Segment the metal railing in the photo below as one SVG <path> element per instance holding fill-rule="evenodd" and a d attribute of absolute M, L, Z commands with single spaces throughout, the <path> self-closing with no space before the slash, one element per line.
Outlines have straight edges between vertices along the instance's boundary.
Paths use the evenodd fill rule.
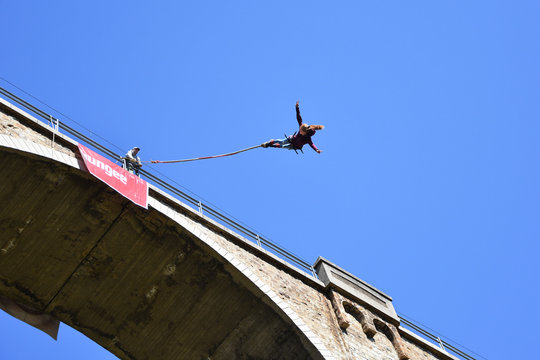
<path fill-rule="evenodd" d="M 143 175 L 155 185 L 171 194 L 179 197 L 184 201 L 195 207 L 200 213 L 209 216 L 215 220 L 234 229 L 257 244 L 261 248 L 265 248 L 279 257 L 304 270 L 311 274 L 313 277 L 317 278 L 316 272 L 311 264 L 254 231 L 207 205 L 148 171 L 141 169 L 140 173 Z M 56 130 L 62 130 L 79 140 L 95 148 L 115 161 L 121 160 L 123 156 L 116 153 L 85 135 L 50 115 L 21 98 L 0 86 L 0 94 L 42 118 Z"/>
<path fill-rule="evenodd" d="M 438 345 L 443 351 L 450 352 L 466 360 L 477 360 L 477 358 L 473 357 L 462 350 L 437 336 L 433 334 L 411 321 L 405 318 L 403 314 L 399 314 L 401 325 L 406 327 L 412 330 L 418 334 L 430 340 Z M 487 360 L 486 358 L 478 354 L 475 354 L 480 357 Z M 465 346 L 458 345 L 463 348 Z M 471 352 L 471 350 L 467 350 Z"/>

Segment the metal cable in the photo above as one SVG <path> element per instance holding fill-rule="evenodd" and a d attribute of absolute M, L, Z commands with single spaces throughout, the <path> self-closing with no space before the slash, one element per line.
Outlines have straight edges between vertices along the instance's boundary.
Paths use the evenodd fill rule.
<path fill-rule="evenodd" d="M 27 92 L 11 82 L 4 78 L 0 76 L 0 79 L 4 81 L 37 101 L 57 113 L 68 119 L 82 128 L 90 133 L 106 142 L 117 149 L 121 151 L 123 150 L 119 148 L 119 147 L 114 144 L 101 136 L 100 135 L 93 132 L 92 131 L 76 121 L 65 114 L 47 104 L 31 94 Z M 20 99 L 23 101 L 25 100 Z M 34 107 L 33 105 L 30 106 Z"/>
<path fill-rule="evenodd" d="M 462 345 L 455 341 L 443 335 L 421 323 L 399 312 L 398 313 L 400 319 L 404 324 L 413 329 L 419 333 L 436 342 L 441 341 L 445 347 L 451 350 L 455 353 L 463 357 L 467 360 L 476 360 L 475 358 L 467 354 L 455 346 L 440 338 L 447 339 L 461 348 L 466 350 L 471 353 L 472 353 L 481 358 L 488 360 L 487 358 Z M 426 328 L 433 332 L 440 336 L 437 336 L 427 331 Z"/>

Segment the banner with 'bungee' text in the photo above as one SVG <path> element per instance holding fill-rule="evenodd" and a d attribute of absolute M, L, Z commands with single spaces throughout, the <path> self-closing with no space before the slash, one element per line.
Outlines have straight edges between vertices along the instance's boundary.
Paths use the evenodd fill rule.
<path fill-rule="evenodd" d="M 79 150 L 86 166 L 89 172 L 96 177 L 136 204 L 147 209 L 148 205 L 148 183 L 142 179 L 135 175 L 130 173 L 121 167 L 113 163 L 109 160 L 80 144 L 78 144 Z"/>

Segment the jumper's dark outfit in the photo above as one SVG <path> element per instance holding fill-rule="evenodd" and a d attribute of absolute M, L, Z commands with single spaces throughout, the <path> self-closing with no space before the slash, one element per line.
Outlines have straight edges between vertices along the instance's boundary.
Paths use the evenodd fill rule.
<path fill-rule="evenodd" d="M 292 135 L 284 139 L 279 139 L 275 140 L 273 139 L 268 142 L 263 144 L 263 147 L 268 147 L 285 148 L 291 150 L 301 150 L 304 145 L 309 144 L 313 150 L 318 152 L 318 149 L 312 141 L 311 138 L 316 132 L 316 130 L 309 128 L 304 135 L 300 133 L 300 128 L 303 123 L 302 118 L 300 114 L 299 106 L 296 104 L 296 116 L 298 123 L 299 127 L 299 131 Z"/>

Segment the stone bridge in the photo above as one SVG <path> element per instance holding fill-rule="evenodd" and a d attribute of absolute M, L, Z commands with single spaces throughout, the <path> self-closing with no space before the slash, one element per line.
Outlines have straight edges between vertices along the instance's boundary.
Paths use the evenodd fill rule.
<path fill-rule="evenodd" d="M 77 149 L 77 143 L 0 98 L 0 273 L 0 307 L 37 327 L 46 328 L 46 321 L 60 321 L 76 329 L 122 359 L 426 359 L 456 359 L 443 350 L 401 326 L 389 296 L 323 258 L 316 261 L 317 278 L 300 270 L 153 186 L 149 190 L 148 209 L 136 206 L 87 172 Z"/>

